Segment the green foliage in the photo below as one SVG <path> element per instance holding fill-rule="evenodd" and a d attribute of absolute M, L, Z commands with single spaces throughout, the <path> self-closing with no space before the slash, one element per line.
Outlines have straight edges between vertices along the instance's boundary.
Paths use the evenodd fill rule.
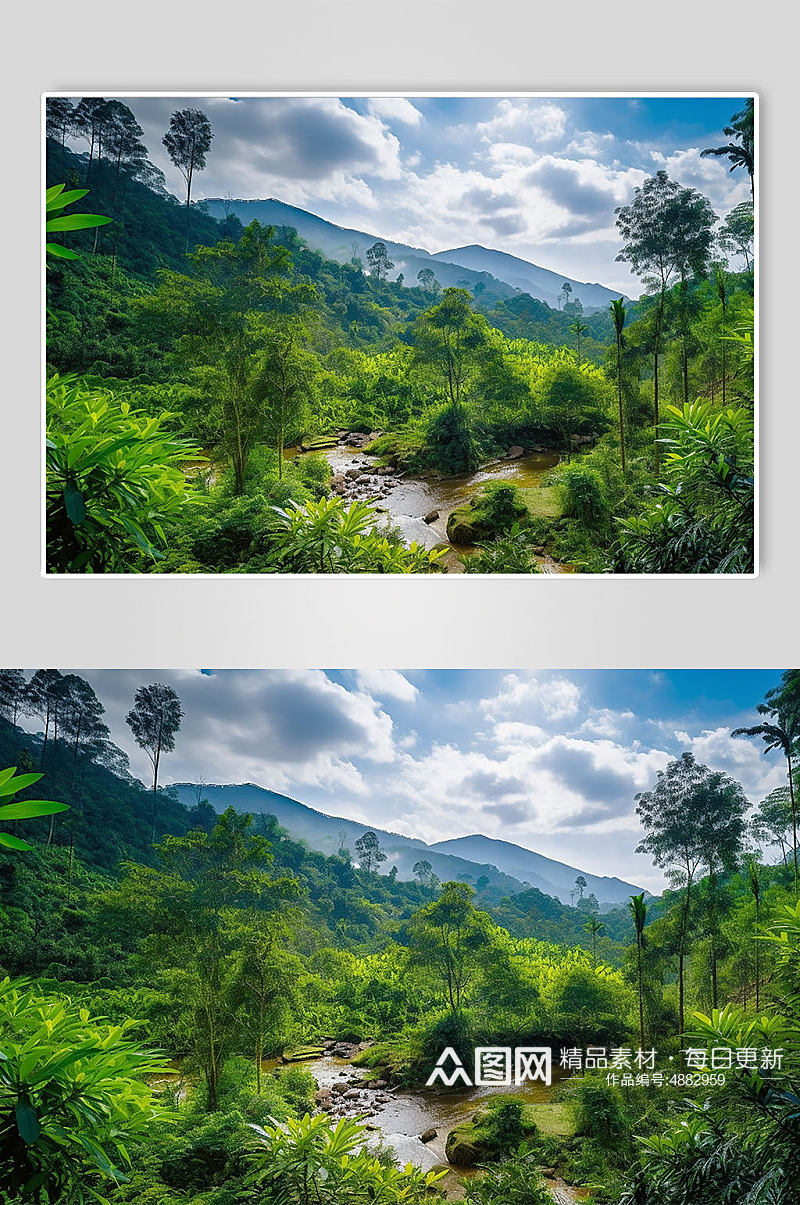
<path fill-rule="evenodd" d="M 133 1140 L 148 1133 L 167 1114 L 157 1107 L 145 1078 L 161 1070 L 158 1058 L 141 1050 L 130 1034 L 134 1021 L 112 1025 L 65 1000 L 45 997 L 25 981 L 4 979 L 0 985 L 0 1143 L 0 1189 L 25 1199 L 70 1202 L 104 1199 L 98 1190 L 104 1180 L 119 1181 L 130 1158 L 128 1147 Z"/>
<path fill-rule="evenodd" d="M 523 1153 L 503 1161 L 469 1183 L 465 1200 L 468 1205 L 550 1205 L 553 1199 L 541 1176 L 538 1165 L 538 1157 L 535 1153 L 527 1154 Z"/>
<path fill-rule="evenodd" d="M 446 403 L 430 412 L 424 420 L 422 461 L 447 476 L 469 473 L 477 468 L 481 459 L 472 419 L 466 407 L 450 403 Z"/>
<path fill-rule="evenodd" d="M 53 801 L 35 800 L 14 801 L 13 796 L 37 782 L 44 776 L 40 773 L 16 774 L 16 766 L 0 771 L 0 824 L 52 815 L 68 810 L 69 805 Z M 33 846 L 24 840 L 10 833 L 0 831 L 0 848 L 23 852 L 32 850 Z"/>
<path fill-rule="evenodd" d="M 408 1165 L 404 1170 L 386 1165 L 363 1147 L 366 1133 L 363 1127 L 347 1119 L 341 1119 L 333 1128 L 325 1116 L 306 1116 L 299 1119 L 290 1119 L 283 1125 L 254 1128 L 256 1137 L 251 1156 L 253 1167 L 247 1182 L 260 1194 L 258 1199 L 280 1205 L 341 1205 L 380 1201 L 390 1205 L 425 1201 L 444 1172 L 423 1172 Z"/>
<path fill-rule="evenodd" d="M 581 463 L 566 464 L 560 469 L 554 479 L 561 491 L 564 515 L 576 519 L 587 528 L 592 529 L 602 528 L 609 521 L 609 508 L 602 480 L 597 471 Z"/>
<path fill-rule="evenodd" d="M 193 500 L 192 490 L 180 466 L 198 454 L 189 442 L 164 432 L 168 415 L 150 419 L 107 392 L 82 385 L 76 378 L 55 376 L 47 382 L 47 568 L 54 572 L 83 572 L 126 571 L 162 557 L 156 543 L 163 541 L 163 523 Z"/>
<path fill-rule="evenodd" d="M 414 542 L 408 549 L 390 533 L 383 534 L 377 527 L 378 513 L 366 503 L 355 501 L 348 504 L 340 497 L 293 505 L 288 511 L 275 508 L 276 516 L 271 555 L 276 569 L 281 572 L 354 573 L 415 573 L 436 571 L 443 555 L 441 551 L 425 549 Z"/>
<path fill-rule="evenodd" d="M 111 221 L 111 217 L 82 213 L 64 214 L 64 210 L 88 194 L 89 189 L 74 189 L 66 191 L 63 183 L 47 189 L 45 196 L 46 220 L 46 232 L 49 234 L 61 231 L 73 231 L 103 226 Z M 66 259 L 78 258 L 77 253 L 69 248 L 57 242 L 47 241 L 45 250 L 47 254 Z"/>
<path fill-rule="evenodd" d="M 615 567 L 624 572 L 657 573 L 752 573 L 754 554 L 753 540 L 754 490 L 753 467 L 753 415 L 746 406 L 718 411 L 710 403 L 698 401 L 680 410 L 671 407 L 672 419 L 663 424 L 666 451 L 665 480 L 656 487 L 653 499 L 639 516 L 618 520 L 618 546 Z"/>
<path fill-rule="evenodd" d="M 504 537 L 488 542 L 478 542 L 478 552 L 467 555 L 463 560 L 464 572 L 486 574 L 527 574 L 540 572 L 532 547 L 533 536 L 529 527 L 519 522 L 513 524 L 508 532 Z"/>

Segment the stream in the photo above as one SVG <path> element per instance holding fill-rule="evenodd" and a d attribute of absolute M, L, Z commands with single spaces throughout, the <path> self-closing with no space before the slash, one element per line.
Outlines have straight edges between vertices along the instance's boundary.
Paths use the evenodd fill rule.
<path fill-rule="evenodd" d="M 445 1144 L 449 1131 L 462 1122 L 469 1120 L 486 1097 L 498 1093 L 507 1093 L 509 1089 L 499 1085 L 460 1089 L 400 1089 L 370 1086 L 363 1080 L 363 1072 L 345 1059 L 325 1055 L 301 1063 L 314 1075 L 320 1090 L 331 1089 L 334 1094 L 330 1103 L 323 1106 L 334 1121 L 340 1116 L 359 1117 L 374 1134 L 373 1142 L 386 1144 L 394 1150 L 399 1165 L 410 1163 L 425 1170 L 448 1164 L 445 1152 Z M 553 1088 L 538 1082 L 527 1082 L 512 1091 L 532 1106 L 547 1104 L 552 1098 Z M 545 1181 L 553 1198 L 560 1205 L 571 1205 L 582 1200 L 584 1194 L 553 1176 Z M 462 1179 L 474 1173 L 472 1168 L 455 1168 L 442 1183 L 449 1200 L 459 1200 L 463 1195 Z M 424 1143 L 419 1136 L 435 1129 L 435 1137 Z"/>
<path fill-rule="evenodd" d="M 375 457 L 360 449 L 341 443 L 337 446 L 318 450 L 328 460 L 335 475 L 350 475 L 346 497 L 364 499 L 386 512 L 386 521 L 401 532 L 406 546 L 414 542 L 429 549 L 449 543 L 446 532 L 447 520 L 452 511 L 468 502 L 481 484 L 492 481 L 507 481 L 524 488 L 541 488 L 545 476 L 561 459 L 555 451 L 533 451 L 514 459 L 504 459 L 491 462 L 472 474 L 444 478 L 412 476 L 401 472 L 379 473 Z M 542 572 L 550 574 L 570 573 L 570 569 L 544 554 L 535 558 Z M 451 545 L 454 551 L 444 559 L 449 572 L 459 572 L 462 568 L 459 554 L 471 551 L 470 547 Z M 429 523 L 424 517 L 438 510 L 438 517 Z M 355 470 L 367 480 L 354 479 Z M 292 449 L 287 455 L 298 455 L 298 449 Z"/>

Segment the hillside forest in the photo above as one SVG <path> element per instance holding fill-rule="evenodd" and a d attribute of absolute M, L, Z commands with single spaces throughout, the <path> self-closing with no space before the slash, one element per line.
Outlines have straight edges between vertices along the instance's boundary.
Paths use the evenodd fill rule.
<path fill-rule="evenodd" d="M 47 413 L 46 568 L 53 573 L 752 573 L 754 566 L 754 111 L 751 99 L 703 154 L 722 158 L 731 171 L 749 175 L 751 198 L 720 218 L 706 197 L 657 170 L 614 213 L 621 262 L 628 264 L 643 289 L 636 303 L 620 297 L 606 308 L 586 306 L 568 281 L 552 306 L 483 272 L 442 287 L 434 263 L 406 281 L 380 238 L 343 262 L 328 258 L 288 225 L 243 224 L 229 203 L 204 204 L 191 198 L 215 144 L 211 121 L 200 109 L 176 109 L 162 142 L 187 184 L 181 199 L 168 192 L 131 108 L 118 98 L 47 101 Z"/>
<path fill-rule="evenodd" d="M 641 850 L 666 877 L 667 889 L 602 912 L 578 875 L 570 905 L 531 889 L 508 895 L 488 883 L 440 882 L 422 859 L 408 881 L 387 867 L 380 840 L 369 830 L 331 855 L 295 839 L 269 815 L 213 811 L 199 782 L 191 807 L 158 782 L 181 739 L 183 702 L 172 686 L 142 682 L 131 699 L 127 725 L 154 768 L 147 784 L 133 778 L 105 723 L 103 706 L 85 677 L 41 668 L 0 673 L 0 885 L 0 1196 L 4 1202 L 104 1202 L 120 1205 L 336 1205 L 464 1200 L 471 1205 L 536 1205 L 580 1201 L 636 1205 L 796 1205 L 800 1188 L 800 904 L 798 893 L 800 672 L 785 671 L 757 704 L 759 722 L 732 735 L 758 744 L 785 772 L 785 782 L 754 806 L 736 780 L 682 753 L 630 802 L 641 820 Z M 555 1070 L 552 1087 L 528 1083 L 501 1092 L 424 1087 L 441 1052 L 449 1047 L 469 1066 L 474 1047 L 552 1047 Z"/>

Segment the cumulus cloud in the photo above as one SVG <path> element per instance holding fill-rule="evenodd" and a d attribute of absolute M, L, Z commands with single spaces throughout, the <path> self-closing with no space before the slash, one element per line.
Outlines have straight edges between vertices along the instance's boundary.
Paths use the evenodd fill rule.
<path fill-rule="evenodd" d="M 403 674 L 394 670 L 360 670 L 357 675 L 358 682 L 362 689 L 370 694 L 389 697 L 405 702 L 413 702 L 419 694 L 418 688 Z"/>
<path fill-rule="evenodd" d="M 535 704 L 548 720 L 559 720 L 572 717 L 577 714 L 582 693 L 577 684 L 565 678 L 548 678 L 541 681 L 534 676 L 524 677 L 511 672 L 503 678 L 499 691 L 495 696 L 481 700 L 479 704 L 491 714 L 502 714 L 528 704 Z"/>
<path fill-rule="evenodd" d="M 764 757 L 762 742 L 754 739 L 732 737 L 730 726 L 702 730 L 693 734 L 687 731 L 676 731 L 675 736 L 686 749 L 690 750 L 698 761 L 714 769 L 724 771 L 740 782 L 751 801 L 757 802 L 776 787 L 786 783 L 786 768 L 781 758 L 775 755 Z"/>
<path fill-rule="evenodd" d="M 211 782 L 253 781 L 268 787 L 287 790 L 294 782 L 361 793 L 366 789 L 362 774 L 355 761 L 379 764 L 391 762 L 395 755 L 392 718 L 370 695 L 345 689 L 319 671 L 229 671 L 205 674 L 198 671 L 92 671 L 86 674 L 105 704 L 115 739 L 129 755 L 134 773 L 147 777 L 147 756 L 137 748 L 124 721 L 138 686 L 150 681 L 172 684 L 182 699 L 185 716 L 174 753 L 164 759 L 162 771 L 163 782 L 202 779 Z"/>
<path fill-rule="evenodd" d="M 540 142 L 547 142 L 562 136 L 566 127 L 567 113 L 553 101 L 544 101 L 506 98 L 499 101 L 494 115 L 487 121 L 479 122 L 476 127 L 479 136 L 486 142 L 502 139 L 508 141 L 527 139 Z"/>
<path fill-rule="evenodd" d="M 419 125 L 424 117 L 422 113 L 409 99 L 402 97 L 382 97 L 378 98 L 370 98 L 367 103 L 368 112 L 383 119 L 390 124 L 396 122 L 406 125 L 415 126 Z"/>

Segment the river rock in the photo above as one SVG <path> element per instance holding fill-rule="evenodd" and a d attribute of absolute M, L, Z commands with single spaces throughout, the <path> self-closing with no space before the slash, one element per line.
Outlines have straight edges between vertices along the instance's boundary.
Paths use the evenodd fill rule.
<path fill-rule="evenodd" d="M 346 479 L 354 480 L 358 478 L 361 474 L 361 469 L 356 467 L 351 467 L 346 470 L 345 475 Z"/>
<path fill-rule="evenodd" d="M 427 1143 L 433 1141 L 438 1135 L 438 1130 L 434 1127 L 430 1127 L 422 1132 L 419 1136 L 420 1142 Z"/>
<path fill-rule="evenodd" d="M 343 1095 L 343 1100 L 354 1100 L 359 1099 L 360 1095 L 360 1091 L 356 1088 L 348 1088 Z"/>
<path fill-rule="evenodd" d="M 369 473 L 361 473 L 356 479 L 358 483 L 367 483 L 371 482 L 372 478 Z"/>
<path fill-rule="evenodd" d="M 370 1081 L 368 1085 L 372 1090 L 378 1090 L 383 1089 L 387 1087 L 387 1081 L 381 1079 L 377 1079 L 379 1080 Z"/>
<path fill-rule="evenodd" d="M 524 450 L 521 446 L 515 445 L 508 449 L 506 456 L 507 459 L 518 459 L 524 455 Z"/>
<path fill-rule="evenodd" d="M 391 465 L 384 465 L 380 466 L 376 469 L 376 473 L 385 476 L 393 475 L 396 471 L 395 467 Z"/>
<path fill-rule="evenodd" d="M 327 1107 L 333 1102 L 333 1093 L 331 1088 L 321 1088 L 315 1093 L 314 1098 L 316 1104 L 322 1107 Z"/>
<path fill-rule="evenodd" d="M 430 524 L 436 521 L 440 517 L 440 513 L 437 509 L 433 509 L 424 514 L 423 520 L 426 524 Z"/>

